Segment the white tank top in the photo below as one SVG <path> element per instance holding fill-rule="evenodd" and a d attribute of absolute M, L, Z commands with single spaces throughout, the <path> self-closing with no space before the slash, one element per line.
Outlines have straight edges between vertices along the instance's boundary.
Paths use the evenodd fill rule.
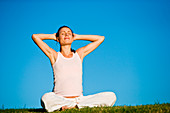
<path fill-rule="evenodd" d="M 58 52 L 58 56 L 56 62 L 52 65 L 54 77 L 54 83 L 53 92 L 59 95 L 64 96 L 78 96 L 83 95 L 82 92 L 82 62 L 77 52 L 72 54 L 74 55 L 70 58 L 67 58 L 63 56 L 60 52 Z"/>

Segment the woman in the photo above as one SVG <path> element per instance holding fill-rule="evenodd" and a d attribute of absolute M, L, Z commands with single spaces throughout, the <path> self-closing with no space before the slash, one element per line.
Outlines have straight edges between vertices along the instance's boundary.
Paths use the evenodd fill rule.
<path fill-rule="evenodd" d="M 85 96 L 83 96 L 82 89 L 82 66 L 83 58 L 98 47 L 104 40 L 104 36 L 92 35 L 80 35 L 73 33 L 73 31 L 67 26 L 63 26 L 59 28 L 57 33 L 51 34 L 34 34 L 33 33 L 32 38 L 35 43 L 45 54 L 50 60 L 53 69 L 54 79 L 54 87 L 52 92 L 47 93 L 43 95 L 41 99 L 41 103 L 42 107 L 46 109 L 49 112 L 53 112 L 53 111 L 62 109 L 62 110 L 66 109 L 75 108 L 91 107 L 104 106 L 113 106 L 116 100 L 116 95 L 112 92 L 104 92 L 93 95 Z M 71 45 L 74 40 L 87 40 L 92 42 L 85 46 L 80 48 L 75 51 L 71 49 Z M 44 42 L 42 41 L 46 39 L 54 40 L 60 43 L 60 52 L 57 52 L 51 48 Z"/>

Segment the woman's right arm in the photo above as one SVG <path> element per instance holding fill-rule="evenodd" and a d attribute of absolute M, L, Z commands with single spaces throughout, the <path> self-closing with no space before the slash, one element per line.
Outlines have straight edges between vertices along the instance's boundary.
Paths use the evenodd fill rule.
<path fill-rule="evenodd" d="M 53 61 L 55 50 L 51 48 L 44 42 L 42 41 L 47 39 L 50 40 L 56 40 L 56 35 L 55 37 L 56 33 L 53 34 L 34 34 L 32 35 L 32 39 L 35 43 L 44 53 L 51 61 L 52 65 L 54 61 Z"/>

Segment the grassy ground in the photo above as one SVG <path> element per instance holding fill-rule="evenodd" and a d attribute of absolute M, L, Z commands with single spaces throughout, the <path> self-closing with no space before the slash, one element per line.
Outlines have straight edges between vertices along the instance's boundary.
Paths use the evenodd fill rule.
<path fill-rule="evenodd" d="M 103 107 L 87 108 L 89 107 L 85 108 L 79 109 L 73 108 L 75 109 L 70 109 L 63 111 L 56 111 L 53 113 L 80 113 L 78 112 L 83 113 L 170 113 L 170 103 L 165 103 L 167 104 L 161 104 L 147 105 L 131 106 L 121 106 L 107 107 Z M 1 108 L 0 112 L 11 113 L 28 113 L 43 112 L 47 112 L 43 109 L 8 109 L 2 110 Z"/>

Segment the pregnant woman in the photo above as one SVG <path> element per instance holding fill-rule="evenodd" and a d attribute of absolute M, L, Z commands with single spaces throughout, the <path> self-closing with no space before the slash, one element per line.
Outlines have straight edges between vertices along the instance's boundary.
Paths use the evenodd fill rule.
<path fill-rule="evenodd" d="M 32 38 L 35 43 L 44 53 L 50 60 L 52 68 L 53 68 L 54 84 L 53 91 L 51 92 L 45 93 L 41 98 L 41 106 L 49 112 L 52 112 L 56 110 L 61 110 L 73 108 L 93 107 L 104 106 L 113 106 L 116 100 L 116 95 L 112 92 L 102 92 L 97 94 L 85 96 L 83 95 L 82 82 L 82 66 L 83 58 L 97 48 L 104 40 L 104 36 L 92 35 L 80 35 L 73 33 L 73 31 L 67 26 L 63 26 L 59 28 L 57 33 L 51 34 L 34 34 L 33 33 Z M 87 40 L 92 42 L 88 44 L 87 45 L 76 50 L 72 50 L 71 48 L 71 44 L 72 44 L 74 40 Z M 60 45 L 60 51 L 58 52 L 48 46 L 43 40 L 48 40 L 46 39 L 58 41 Z"/>

